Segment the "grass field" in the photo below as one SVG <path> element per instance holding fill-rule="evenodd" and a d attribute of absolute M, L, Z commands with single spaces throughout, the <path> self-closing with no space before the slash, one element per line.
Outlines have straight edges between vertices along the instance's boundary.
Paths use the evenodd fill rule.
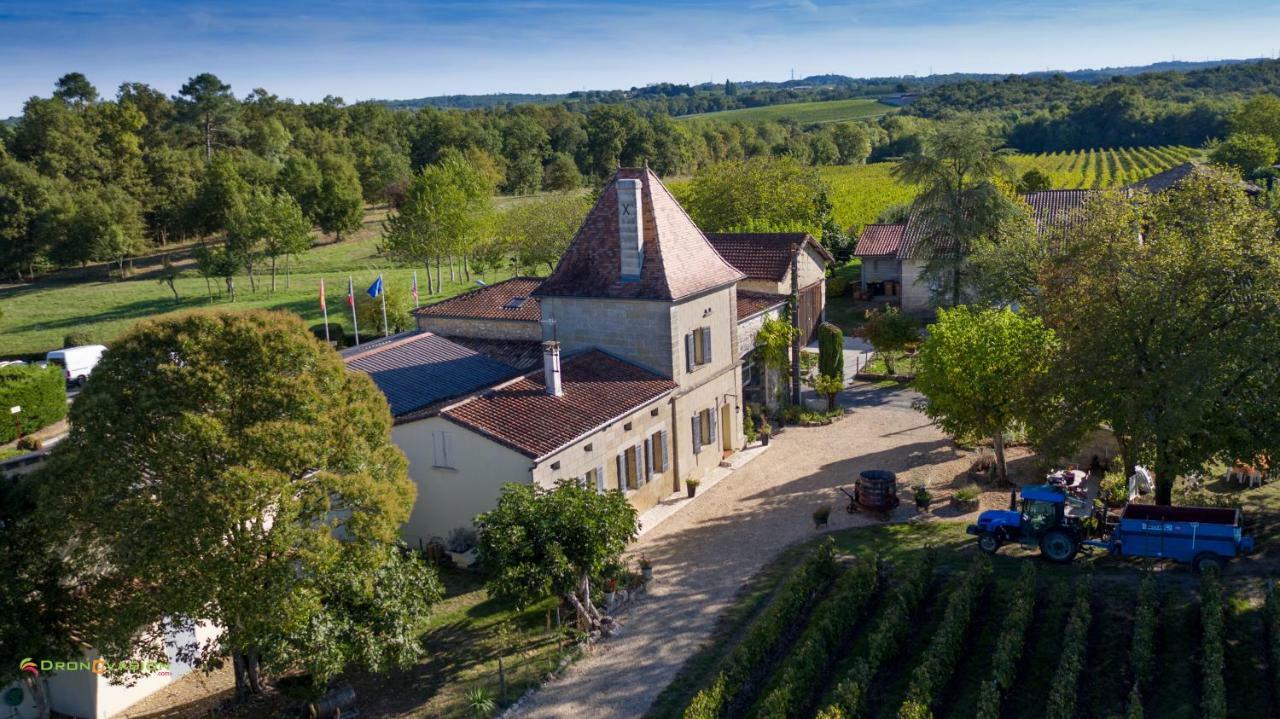
<path fill-rule="evenodd" d="M 731 110 L 682 116 L 676 119 L 683 120 L 705 118 L 733 122 L 755 123 L 790 119 L 802 124 L 825 123 L 873 118 L 897 111 L 896 107 L 884 104 L 873 98 L 852 98 L 840 100 L 793 103 Z"/>
<path fill-rule="evenodd" d="M 107 281 L 97 268 L 74 281 L 57 275 L 35 284 L 0 286 L 0 357 L 31 357 L 62 346 L 63 336 L 72 331 L 86 331 L 94 341 L 106 343 L 139 320 L 176 311 L 259 308 L 288 309 L 302 316 L 309 324 L 321 322 L 322 312 L 318 303 L 319 283 L 324 278 L 330 320 L 351 329 L 350 311 L 345 299 L 348 275 L 353 278 L 357 292 L 363 292 L 381 272 L 390 290 L 408 298 L 415 268 L 390 261 L 378 254 L 379 215 L 371 212 L 364 229 L 342 242 L 318 246 L 291 262 L 289 280 L 280 271 L 275 294 L 269 291 L 270 276 L 259 274 L 257 292 L 251 291 L 247 276 L 236 277 L 238 300 L 233 303 L 218 294 L 224 287 L 219 280 L 213 280 L 214 302 L 209 300 L 209 288 L 192 266 L 187 266 L 176 284 L 180 299 L 175 301 L 168 287 L 159 281 L 153 270 L 144 268 L 127 280 Z M 474 279 L 450 281 L 445 267 L 443 290 L 427 297 L 425 270 L 419 269 L 421 300 L 424 304 L 474 288 Z M 508 270 L 485 274 L 484 279 L 490 282 L 510 276 Z M 367 338 L 376 328 L 361 327 L 361 336 Z"/>
<path fill-rule="evenodd" d="M 1032 168 L 1040 169 L 1049 175 L 1052 189 L 1102 189 L 1122 186 L 1150 176 L 1196 157 L 1199 152 L 1188 147 L 1167 146 L 1161 147 L 1127 148 L 1009 156 L 1009 162 L 1018 176 Z M 876 221 L 881 212 L 894 205 L 909 203 L 916 195 L 916 188 L 901 183 L 892 176 L 894 163 L 821 167 L 822 176 L 830 188 L 835 217 L 842 227 L 859 229 L 864 225 Z"/>
<path fill-rule="evenodd" d="M 935 718 L 984 716 L 978 710 L 985 684 L 991 680 L 998 639 L 1011 620 L 1009 609 L 1015 592 L 1025 591 L 1031 605 L 1028 631 L 1013 642 L 1017 655 L 993 716 L 1033 719 L 1050 715 L 1048 708 L 1064 697 L 1074 697 L 1075 711 L 1061 715 L 1087 719 L 1127 716 L 1134 679 L 1132 648 L 1143 564 L 1093 555 L 1066 566 L 1044 563 L 1025 550 L 1005 548 L 992 559 L 990 578 L 979 580 L 976 601 L 962 611 L 948 611 L 978 553 L 959 522 L 934 521 L 835 531 L 839 572 L 850 572 L 851 563 L 879 556 L 886 568 L 879 586 L 866 597 L 836 596 L 839 578 L 819 587 L 800 612 L 788 615 L 775 643 L 766 651 L 745 655 L 735 650 L 772 617 L 769 608 L 787 597 L 787 582 L 805 557 L 796 551 L 783 556 L 746 587 L 738 603 L 725 614 L 711 641 L 688 662 L 647 715 L 648 719 L 705 716 L 694 697 L 726 669 L 748 679 L 729 700 L 737 716 L 811 718 L 839 703 L 835 686 L 855 675 L 858 662 L 872 658 L 860 716 L 894 719 L 909 694 L 925 695 Z M 1223 631 L 1216 637 L 1204 627 L 1201 603 L 1211 589 L 1184 568 L 1155 573 L 1156 619 L 1150 679 L 1139 694 L 1146 716 L 1197 718 L 1212 686 L 1224 687 L 1225 716 L 1270 717 L 1274 706 L 1269 672 L 1277 658 L 1268 654 L 1265 638 L 1270 630 L 1263 604 L 1266 570 L 1241 566 L 1223 577 Z M 912 605 L 893 642 L 882 643 L 877 656 L 868 647 L 890 603 L 889 594 L 899 588 L 930 546 L 936 553 L 927 592 Z M 1083 627 L 1078 676 L 1063 669 L 1062 654 L 1072 643 L 1068 629 L 1072 614 Z M 1093 578 L 1084 613 L 1074 592 L 1087 574 Z M 1225 666 L 1215 669 L 1203 659 L 1211 648 L 1226 649 Z M 785 715 L 769 695 L 789 691 Z M 862 600 L 856 615 L 840 617 L 840 607 Z M 931 679 L 921 682 L 920 667 L 931 667 Z M 1035 577 L 1024 575 L 1026 564 L 1034 564 Z M 855 716 L 846 711 L 822 716 Z"/>

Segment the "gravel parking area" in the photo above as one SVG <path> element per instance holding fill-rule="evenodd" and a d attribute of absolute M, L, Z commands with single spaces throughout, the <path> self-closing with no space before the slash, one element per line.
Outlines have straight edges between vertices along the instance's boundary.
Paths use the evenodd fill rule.
<path fill-rule="evenodd" d="M 630 554 L 644 554 L 654 563 L 654 578 L 647 597 L 621 616 L 621 631 L 534 694 L 508 716 L 547 719 L 578 717 L 603 719 L 641 716 L 682 665 L 709 635 L 718 617 L 747 580 L 782 549 L 815 535 L 811 513 L 822 504 L 832 504 L 830 530 L 877 522 L 863 514 L 850 515 L 843 512 L 844 496 L 835 488 L 850 485 L 859 471 L 886 468 L 899 473 L 900 491 L 921 480 L 939 488 L 949 485 L 972 457 L 956 450 L 948 438 L 910 405 L 916 395 L 908 390 L 860 385 L 842 394 L 842 403 L 857 408 L 854 413 L 826 427 L 787 429 L 768 451 L 721 482 L 639 540 Z M 904 491 L 904 504 L 893 519 L 905 519 L 916 513 Z"/>

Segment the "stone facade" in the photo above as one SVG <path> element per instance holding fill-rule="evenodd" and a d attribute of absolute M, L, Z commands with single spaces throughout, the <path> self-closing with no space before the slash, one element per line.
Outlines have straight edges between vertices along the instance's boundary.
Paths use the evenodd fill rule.
<path fill-rule="evenodd" d="M 928 279 L 923 275 L 925 264 L 924 260 L 902 260 L 901 265 L 901 308 L 903 312 L 919 315 L 931 314 L 934 310 L 932 299 L 932 288 Z"/>
<path fill-rule="evenodd" d="M 555 336 L 566 355 L 586 349 L 596 348 L 663 376 L 672 377 L 673 351 L 671 305 L 662 301 L 597 298 L 540 297 L 544 332 L 549 332 L 553 321 Z"/>
<path fill-rule="evenodd" d="M 469 337 L 500 340 L 524 340 L 539 341 L 541 337 L 540 325 L 536 322 L 494 319 L 445 317 L 419 314 L 416 319 L 418 329 L 446 336 Z"/>

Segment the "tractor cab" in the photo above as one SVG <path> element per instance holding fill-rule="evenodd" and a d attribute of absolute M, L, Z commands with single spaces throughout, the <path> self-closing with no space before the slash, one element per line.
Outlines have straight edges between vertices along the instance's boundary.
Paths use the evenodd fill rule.
<path fill-rule="evenodd" d="M 1092 509 L 1088 502 L 1071 496 L 1061 487 L 1049 485 L 1035 485 L 1022 487 L 1020 506 L 1006 510 L 990 510 L 982 512 L 977 522 L 966 529 L 968 533 L 976 536 L 980 549 L 993 554 L 1002 544 L 1014 542 L 1030 546 L 1039 546 L 1046 557 L 1055 561 L 1069 561 L 1078 552 L 1081 521 L 1089 517 Z"/>

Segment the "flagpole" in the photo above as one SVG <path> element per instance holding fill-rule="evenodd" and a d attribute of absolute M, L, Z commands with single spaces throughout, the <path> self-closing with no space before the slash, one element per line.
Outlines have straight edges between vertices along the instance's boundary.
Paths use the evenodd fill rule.
<path fill-rule="evenodd" d="M 415 269 L 413 276 L 413 295 L 415 303 L 415 309 L 419 309 L 419 288 L 418 281 L 417 272 Z"/>
<path fill-rule="evenodd" d="M 387 318 L 387 314 L 385 298 L 386 297 L 385 288 L 385 284 L 383 281 L 381 273 L 379 277 L 380 290 L 379 294 L 381 298 L 382 306 L 382 311 L 384 323 L 384 337 L 389 336 L 389 328 Z"/>
<path fill-rule="evenodd" d="M 358 322 L 354 292 L 353 279 L 349 275 L 349 285 L 348 300 L 351 308 L 353 319 L 353 329 L 355 337 L 355 345 L 359 347 L 360 341 L 358 327 Z"/>
<path fill-rule="evenodd" d="M 325 337 L 326 343 L 331 343 L 327 310 L 327 304 L 325 294 L 324 278 L 320 278 L 320 303 L 324 318 Z"/>

